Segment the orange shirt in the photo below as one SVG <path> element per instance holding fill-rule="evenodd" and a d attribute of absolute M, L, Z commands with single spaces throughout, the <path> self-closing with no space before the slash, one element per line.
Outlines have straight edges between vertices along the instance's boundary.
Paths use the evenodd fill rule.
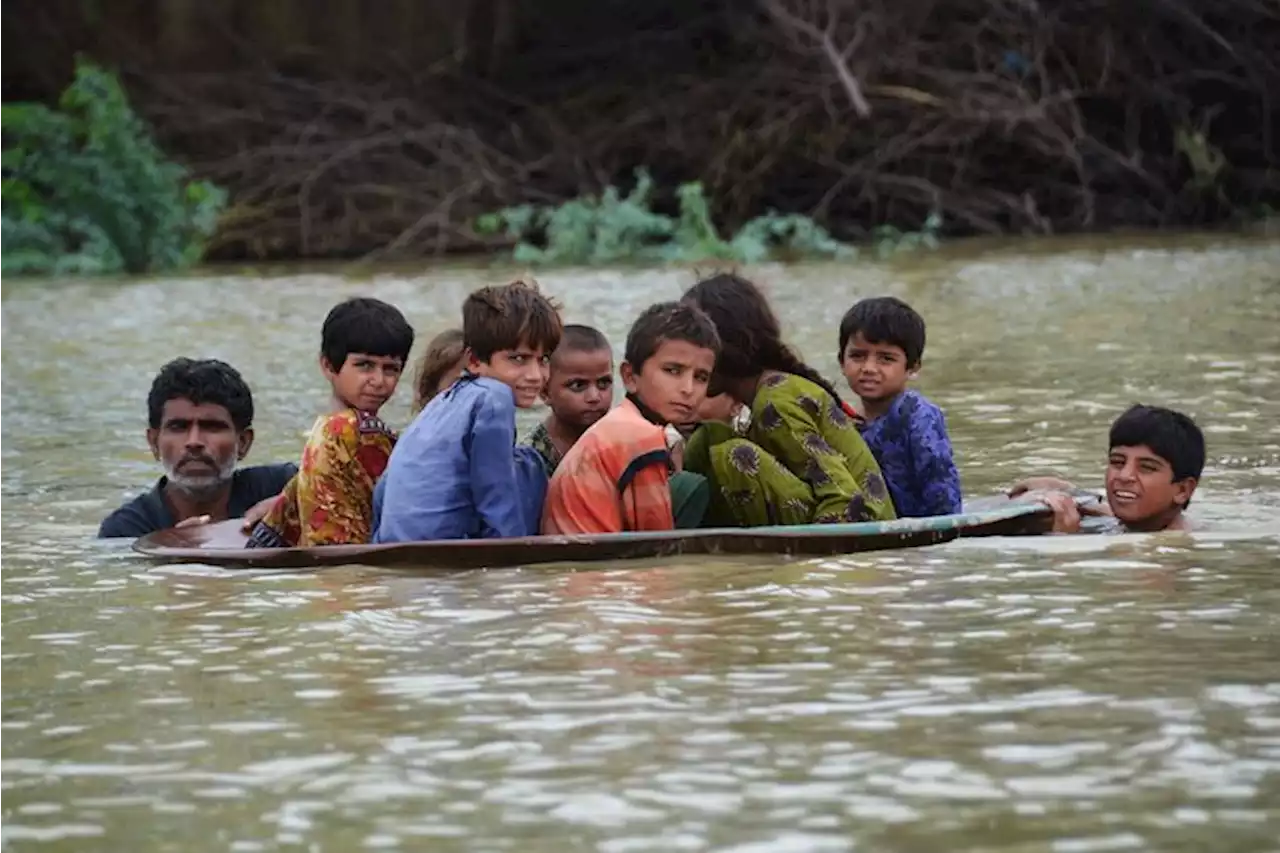
<path fill-rule="evenodd" d="M 596 423 L 569 449 L 549 482 L 541 529 L 543 535 L 608 533 L 626 531 L 669 530 L 674 528 L 672 502 L 669 487 L 669 458 L 664 428 L 648 421 L 630 400 L 625 400 Z"/>

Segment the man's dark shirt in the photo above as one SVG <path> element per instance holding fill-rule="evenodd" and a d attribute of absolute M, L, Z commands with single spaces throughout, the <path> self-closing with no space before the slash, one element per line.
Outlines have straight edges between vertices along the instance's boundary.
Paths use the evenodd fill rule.
<path fill-rule="evenodd" d="M 162 495 L 168 477 L 161 477 L 153 489 L 128 502 L 110 514 L 101 524 L 98 534 L 99 538 L 140 537 L 157 530 L 173 527 L 177 523 Z M 297 466 L 291 463 L 254 466 L 237 469 L 233 474 L 228 505 L 228 518 L 240 517 L 256 503 L 280 493 L 288 481 L 297 471 Z"/>

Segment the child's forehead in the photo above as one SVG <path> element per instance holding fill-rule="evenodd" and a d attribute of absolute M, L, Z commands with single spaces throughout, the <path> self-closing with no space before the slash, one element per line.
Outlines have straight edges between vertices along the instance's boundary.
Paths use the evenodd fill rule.
<path fill-rule="evenodd" d="M 1109 455 L 1118 455 L 1131 456 L 1143 459 L 1157 461 L 1166 465 L 1170 464 L 1167 459 L 1160 455 L 1147 445 L 1144 444 L 1140 445 L 1120 445 L 1112 446 L 1109 451 Z"/>
<path fill-rule="evenodd" d="M 583 349 L 577 348 L 569 349 L 559 348 L 551 355 L 551 370 L 574 370 L 579 371 L 599 368 L 612 371 L 613 355 L 609 348 L 600 348 Z"/>
<path fill-rule="evenodd" d="M 714 363 L 716 356 L 713 350 L 687 340 L 663 338 L 658 344 L 646 364 L 652 362 L 675 361 L 687 363 L 700 362 L 707 362 Z"/>
<path fill-rule="evenodd" d="M 905 352 L 902 346 L 887 340 L 869 340 L 861 330 L 854 333 L 851 337 L 849 342 L 851 346 L 868 349 L 877 349 L 895 351 L 899 353 Z"/>

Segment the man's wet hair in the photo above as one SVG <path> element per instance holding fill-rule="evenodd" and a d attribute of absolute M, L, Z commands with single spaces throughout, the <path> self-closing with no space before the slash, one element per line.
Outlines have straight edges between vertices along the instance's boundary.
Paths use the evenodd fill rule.
<path fill-rule="evenodd" d="M 843 361 L 848 341 L 859 332 L 868 343 L 895 346 L 902 348 L 909 368 L 919 366 L 924 351 L 926 338 L 925 323 L 921 315 L 900 299 L 893 297 L 877 297 L 861 300 L 853 305 L 842 318 L 839 329 L 839 347 L 837 359 Z"/>
<path fill-rule="evenodd" d="M 330 310 L 322 326 L 321 354 L 335 372 L 341 371 L 349 354 L 356 353 L 389 358 L 399 358 L 402 364 L 406 363 L 414 342 L 414 330 L 399 310 L 386 302 L 371 297 L 355 297 L 341 302 Z"/>
<path fill-rule="evenodd" d="M 640 373 L 645 362 L 654 355 L 665 341 L 683 341 L 718 354 L 721 348 L 721 341 L 715 326 L 709 316 L 693 303 L 672 301 L 654 304 L 644 310 L 633 324 L 626 339 L 624 357 L 635 373 Z"/>
<path fill-rule="evenodd" d="M 250 389 L 238 371 L 226 363 L 215 359 L 192 359 L 183 357 L 172 360 L 163 366 L 154 379 L 147 398 L 149 428 L 160 429 L 165 404 L 171 400 L 184 398 L 196 405 L 220 405 L 226 409 L 237 433 L 253 425 L 254 408 Z"/>
<path fill-rule="evenodd" d="M 602 350 L 612 352 L 611 346 L 605 335 L 594 327 L 578 324 L 568 324 L 563 327 L 563 333 L 557 348 L 557 352 L 596 352 Z"/>
<path fill-rule="evenodd" d="M 496 352 L 515 349 L 522 345 L 541 350 L 547 355 L 551 354 L 560 342 L 563 328 L 557 305 L 541 293 L 535 281 L 517 280 L 505 285 L 484 287 L 469 294 L 462 306 L 464 344 L 478 360 L 487 363 Z"/>
<path fill-rule="evenodd" d="M 1174 482 L 1193 477 L 1199 479 L 1203 471 L 1206 453 L 1203 433 L 1191 418 L 1184 414 L 1167 408 L 1139 405 L 1134 405 L 1118 417 L 1111 426 L 1109 437 L 1109 449 L 1146 445 L 1154 453 L 1170 464 Z"/>

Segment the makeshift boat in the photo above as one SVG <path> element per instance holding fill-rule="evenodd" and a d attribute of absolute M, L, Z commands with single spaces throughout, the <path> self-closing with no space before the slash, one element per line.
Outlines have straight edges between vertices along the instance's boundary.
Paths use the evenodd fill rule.
<path fill-rule="evenodd" d="M 274 549 L 247 549 L 239 520 L 154 532 L 134 542 L 134 551 L 165 562 L 192 562 L 229 567 L 285 569 L 354 564 L 381 567 L 432 569 L 500 568 L 564 562 L 595 562 L 692 555 L 736 555 L 825 556 L 932 545 L 963 537 L 1030 535 L 1048 532 L 1053 522 L 1050 508 L 1030 496 L 1013 500 L 999 497 L 979 500 L 962 514 L 879 522 L 707 529 L 586 535 L 560 535 L 497 539 L 431 541 L 388 544 L 344 545 Z M 1082 506 L 1099 501 L 1096 495 L 1078 495 L 1075 500 Z"/>

